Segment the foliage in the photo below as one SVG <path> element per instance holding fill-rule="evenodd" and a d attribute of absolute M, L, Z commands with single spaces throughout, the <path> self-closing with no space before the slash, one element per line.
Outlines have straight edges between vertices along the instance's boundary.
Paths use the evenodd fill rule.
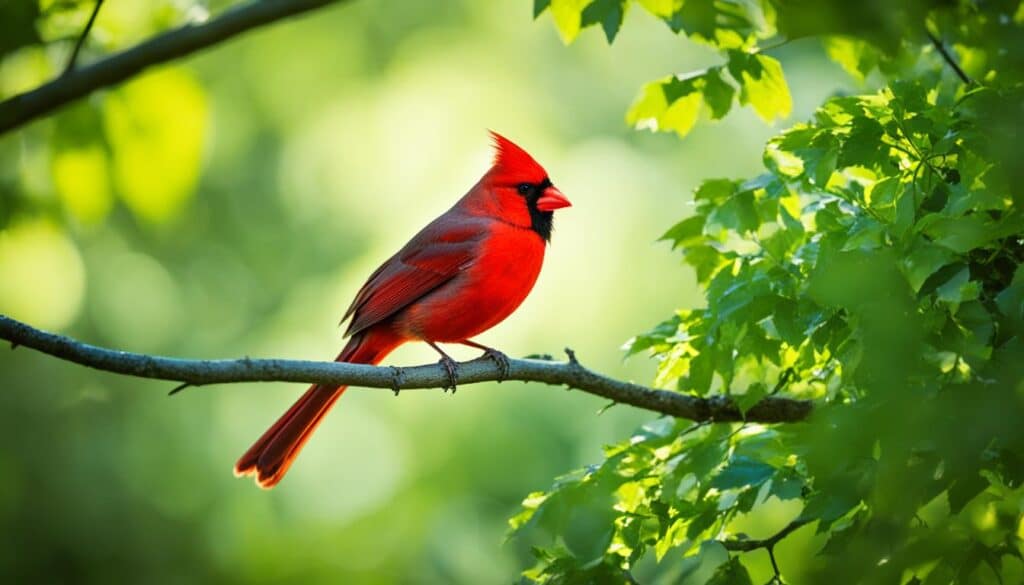
<path fill-rule="evenodd" d="M 670 76 L 645 85 L 626 117 L 635 126 L 687 135 L 705 108 L 710 119 L 721 119 L 738 100 L 767 121 L 788 115 L 791 102 L 779 61 L 765 53 L 782 43 L 808 35 L 821 38 L 825 52 L 857 80 L 877 87 L 858 95 L 837 95 L 820 106 L 812 118 L 770 139 L 764 152 L 764 173 L 747 180 L 708 179 L 693 194 L 695 210 L 662 237 L 680 250 L 706 292 L 706 307 L 682 310 L 627 345 L 629 354 L 647 352 L 659 361 L 656 385 L 698 395 L 729 394 L 745 409 L 770 392 L 817 400 L 811 422 L 791 425 L 696 425 L 660 418 L 605 451 L 605 461 L 560 478 L 548 492 L 531 494 L 511 522 L 514 535 L 538 542 L 536 566 L 523 574 L 526 581 L 546 583 L 639 582 L 751 583 L 765 582 L 898 583 L 1020 582 L 1024 565 L 1024 430 L 1021 421 L 1024 365 L 1024 219 L 1014 136 L 1022 123 L 1024 6 L 1015 0 L 883 3 L 715 0 L 561 1 L 536 1 L 535 12 L 549 10 L 567 43 L 587 26 L 600 25 L 611 43 L 628 9 L 645 9 L 677 32 L 718 50 L 726 62 L 697 73 Z M 795 576 L 774 555 L 776 539 L 752 540 L 738 529 L 745 517 L 777 516 L 780 509 L 790 513 L 776 520 L 779 539 L 801 526 L 814 533 L 816 559 Z M 943 39 L 972 81 L 960 79 L 927 36 Z M 772 563 L 757 563 L 751 551 L 767 549 Z"/>
<path fill-rule="evenodd" d="M 32 129 L 23 134 L 24 147 L 40 165 L 48 163 L 53 169 L 53 189 L 60 195 L 55 203 L 43 205 L 40 194 L 50 186 L 22 187 L 13 147 L 7 147 L 8 164 L 0 165 L 0 229 L 6 227 L 18 214 L 68 216 L 74 224 L 92 226 L 102 223 L 113 209 L 114 198 L 119 199 L 140 219 L 158 224 L 174 216 L 192 194 L 200 167 L 201 143 L 207 120 L 205 96 L 189 72 L 172 67 L 143 75 L 112 92 L 108 101 L 87 100 L 70 106 L 68 115 L 57 118 L 53 129 Z M 0 100 L 42 85 L 63 71 L 96 3 L 91 0 L 42 0 L 38 2 L 0 2 Z M 104 7 L 98 14 L 95 27 L 85 40 L 79 66 L 100 55 L 123 49 L 153 34 L 206 13 L 204 7 L 171 0 L 161 0 L 148 5 Z M 174 111 L 165 111 L 162 99 L 173 106 Z"/>
<path fill-rule="evenodd" d="M 558 171 L 561 184 L 576 181 L 556 155 L 581 138 L 537 121 L 575 116 L 574 101 L 552 102 L 536 89 L 591 95 L 589 136 L 608 137 L 621 129 L 618 102 L 603 71 L 553 78 L 529 63 L 558 63 L 563 52 L 545 27 L 506 28 L 512 4 L 459 0 L 444 3 L 374 0 L 345 3 L 272 25 L 99 92 L 0 137 L 0 312 L 99 345 L 173 356 L 333 358 L 341 344 L 337 318 L 371 269 L 456 198 L 487 162 L 487 127 L 511 134 Z M 351 391 L 280 487 L 268 493 L 232 476 L 231 463 L 305 388 L 295 384 L 217 386 L 168 399 L 171 384 L 105 374 L 3 344 L 0 358 L 0 581 L 14 583 L 107 583 L 120 581 L 213 583 L 506 583 L 531 556 L 525 542 L 501 546 L 506 521 L 526 493 L 580 462 L 579 455 L 635 426 L 645 415 L 629 408 L 612 409 L 598 418 L 577 415 L 600 407 L 598 398 L 509 383 L 451 394 Z M 645 288 L 644 282 L 592 282 L 586 302 L 604 308 L 583 334 L 567 306 L 579 299 L 571 284 L 589 273 L 581 260 L 544 274 L 552 288 L 528 311 L 489 338 L 511 355 L 558 351 L 568 343 L 590 364 L 617 363 L 618 350 L 606 340 L 627 337 L 638 319 L 626 301 Z M 210 19 L 245 0 L 106 1 L 78 59 L 81 68 L 210 10 Z M 0 58 L 0 91 L 4 98 L 59 76 L 94 2 L 41 2 L 36 29 L 46 44 L 29 44 Z M 639 272 L 663 259 L 644 239 L 612 232 L 587 253 L 623 253 Z M 627 158 L 633 147 L 615 139 L 603 153 L 619 163 L 616 176 L 643 178 L 671 154 Z M 666 191 L 614 216 L 648 234 L 660 227 L 654 210 L 673 202 Z M 560 225 L 553 260 L 571 258 L 583 223 L 568 217 Z M 412 345 L 390 362 L 399 365 L 435 362 L 433 349 Z M 8 10 L 31 2 L 0 0 L 0 29 L 6 27 Z M 671 292 L 650 292 L 652 306 L 669 306 Z M 573 57 L 560 67 L 582 71 L 594 65 Z M 638 360 L 621 369 L 635 377 L 648 369 Z M 476 350 L 453 348 L 458 359 L 476 358 Z M 168 6 L 182 16 L 165 22 Z"/>

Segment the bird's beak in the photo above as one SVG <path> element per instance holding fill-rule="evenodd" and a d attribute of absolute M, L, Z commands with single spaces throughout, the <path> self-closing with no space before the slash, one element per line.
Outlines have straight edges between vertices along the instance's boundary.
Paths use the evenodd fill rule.
<path fill-rule="evenodd" d="M 553 211 L 557 209 L 571 206 L 571 202 L 554 186 L 548 186 L 537 201 L 536 205 L 538 210 L 546 212 Z"/>

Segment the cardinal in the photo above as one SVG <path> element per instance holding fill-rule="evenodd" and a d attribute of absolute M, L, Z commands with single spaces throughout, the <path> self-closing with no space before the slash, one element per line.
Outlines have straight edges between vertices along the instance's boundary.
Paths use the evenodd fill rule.
<path fill-rule="evenodd" d="M 503 321 L 524 301 L 536 282 L 552 232 L 553 212 L 572 203 L 553 185 L 546 171 L 524 150 L 501 135 L 491 132 L 495 153 L 492 166 L 472 188 L 448 210 L 428 224 L 403 247 L 373 272 L 352 301 L 341 322 L 350 319 L 345 336 L 350 338 L 335 361 L 375 365 L 403 343 L 423 340 L 439 353 L 454 388 L 456 370 L 454 361 L 436 344 L 441 343 L 460 344 L 480 349 L 507 373 L 508 357 L 471 339 Z M 269 489 L 280 482 L 300 451 L 346 387 L 314 385 L 236 461 L 235 476 L 254 476 L 259 486 Z"/>

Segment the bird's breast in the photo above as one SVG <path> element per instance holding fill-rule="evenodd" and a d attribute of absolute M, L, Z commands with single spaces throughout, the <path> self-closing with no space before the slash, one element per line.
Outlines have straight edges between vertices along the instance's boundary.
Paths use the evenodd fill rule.
<path fill-rule="evenodd" d="M 525 299 L 534 286 L 542 266 L 545 246 L 539 235 L 531 230 L 495 221 L 489 237 L 482 241 L 477 255 L 463 272 L 414 305 L 400 317 L 403 327 L 413 337 L 433 341 L 459 341 L 473 337 L 494 326 L 509 316 Z"/>

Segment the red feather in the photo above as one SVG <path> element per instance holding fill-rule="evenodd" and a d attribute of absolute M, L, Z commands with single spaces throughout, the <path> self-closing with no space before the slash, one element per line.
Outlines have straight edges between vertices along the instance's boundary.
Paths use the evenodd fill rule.
<path fill-rule="evenodd" d="M 422 230 L 399 251 L 374 272 L 357 294 L 342 320 L 354 316 L 345 334 L 354 334 L 380 322 L 452 278 L 468 266 L 475 256 L 476 248 L 486 235 L 486 227 L 479 222 L 468 222 L 451 230 L 435 221 Z"/>
<path fill-rule="evenodd" d="M 511 141 L 491 129 L 489 132 L 492 138 L 495 150 L 493 162 L 494 167 L 505 173 L 515 173 L 532 177 L 534 182 L 542 180 L 547 174 L 541 166 L 527 152 Z"/>
<path fill-rule="evenodd" d="M 430 223 L 374 272 L 356 295 L 342 320 L 352 317 L 346 335 L 352 336 L 336 361 L 377 364 L 402 343 L 412 340 L 462 343 L 501 322 L 517 308 L 532 289 L 541 268 L 551 214 L 539 215 L 536 201 L 556 196 L 562 207 L 569 203 L 550 183 L 546 172 L 529 154 L 499 134 L 491 132 L 496 148 L 494 165 L 474 187 L 450 209 Z M 345 389 L 314 385 L 240 457 L 234 469 L 237 475 L 255 475 L 260 486 L 269 488 L 280 481 L 310 436 Z M 537 217 L 546 217 L 546 231 L 538 231 Z"/>

